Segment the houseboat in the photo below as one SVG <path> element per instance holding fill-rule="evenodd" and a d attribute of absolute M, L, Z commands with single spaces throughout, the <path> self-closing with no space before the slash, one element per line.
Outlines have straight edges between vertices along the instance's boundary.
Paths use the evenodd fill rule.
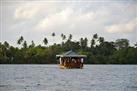
<path fill-rule="evenodd" d="M 81 68 L 82 70 L 84 61 L 84 59 L 88 56 L 84 55 L 80 55 L 75 52 L 71 50 L 67 52 L 60 55 L 56 55 L 56 56 L 58 60 L 57 60 L 59 64 L 59 67 L 62 69 L 68 69 L 77 68 Z"/>

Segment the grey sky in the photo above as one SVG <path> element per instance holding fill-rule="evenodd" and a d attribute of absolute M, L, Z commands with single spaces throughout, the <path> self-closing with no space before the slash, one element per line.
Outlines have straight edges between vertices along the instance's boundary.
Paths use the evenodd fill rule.
<path fill-rule="evenodd" d="M 106 40 L 110 41 L 115 40 L 119 38 L 125 38 L 129 39 L 131 44 L 133 44 L 137 42 L 137 1 L 133 0 L 84 0 L 86 1 L 78 0 L 80 1 L 68 0 L 64 1 L 64 0 L 14 0 L 1 0 L 1 8 L 0 6 L 1 15 L 0 13 L 1 19 L 0 17 L 1 23 L 1 30 L 0 41 L 7 41 L 11 44 L 15 46 L 17 46 L 16 42 L 18 38 L 22 35 L 25 39 L 30 43 L 32 39 L 37 45 L 38 43 L 42 44 L 42 40 L 46 37 L 48 38 L 49 42 L 49 44 L 53 44 L 53 40 L 51 35 L 52 31 L 56 33 L 55 39 L 57 43 L 61 43 L 61 36 L 60 38 L 61 33 L 65 34 L 66 35 L 72 34 L 73 36 L 73 40 L 78 40 L 82 37 L 86 37 L 90 40 L 91 39 L 93 34 L 97 33 L 99 36 L 103 36 Z"/>

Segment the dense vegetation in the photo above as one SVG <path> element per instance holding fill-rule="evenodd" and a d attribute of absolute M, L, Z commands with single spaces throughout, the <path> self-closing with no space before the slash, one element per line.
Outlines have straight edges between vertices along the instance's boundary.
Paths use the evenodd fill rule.
<path fill-rule="evenodd" d="M 85 63 L 90 64 L 137 64 L 137 42 L 134 46 L 130 46 L 129 41 L 130 40 L 124 39 L 118 39 L 114 42 L 112 42 L 104 41 L 106 40 L 102 37 L 100 37 L 96 34 L 93 35 L 90 41 L 86 38 L 80 38 L 80 40 L 78 41 L 72 41 L 73 36 L 70 34 L 68 38 L 63 34 L 61 34 L 62 42 L 63 43 L 59 44 L 54 43 L 53 45 L 47 46 L 48 42 L 48 39 L 46 38 L 43 39 L 43 44 L 44 42 L 45 46 L 41 46 L 41 45 L 36 46 L 33 40 L 29 46 L 22 36 L 17 40 L 17 44 L 21 47 L 14 47 L 12 46 L 7 42 L 6 41 L 3 43 L 0 42 L 0 63 L 7 64 L 52 64 L 57 63 L 56 60 L 56 56 L 54 55 L 58 54 L 71 50 L 72 50 L 79 53 L 79 54 L 83 54 L 87 55 L 87 57 Z M 52 33 L 52 38 L 56 37 L 55 33 Z M 88 42 L 90 42 L 90 46 L 88 46 Z"/>

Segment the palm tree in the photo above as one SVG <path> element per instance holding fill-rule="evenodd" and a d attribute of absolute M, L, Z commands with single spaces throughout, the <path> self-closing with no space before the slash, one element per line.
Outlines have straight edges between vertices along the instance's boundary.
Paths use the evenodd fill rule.
<path fill-rule="evenodd" d="M 29 46 L 30 48 L 35 47 L 35 44 L 33 40 L 31 41 L 31 45 Z"/>
<path fill-rule="evenodd" d="M 17 43 L 18 44 L 20 45 L 23 41 L 24 39 L 22 35 L 18 40 Z"/>
<path fill-rule="evenodd" d="M 80 38 L 80 43 L 82 50 L 87 48 L 88 44 L 88 39 L 86 38 Z"/>
<path fill-rule="evenodd" d="M 47 38 L 44 38 L 43 42 L 46 46 L 48 43 L 48 42 Z"/>
<path fill-rule="evenodd" d="M 97 33 L 93 35 L 93 38 L 95 39 L 99 38 L 98 37 Z"/>
<path fill-rule="evenodd" d="M 62 37 L 65 35 L 62 33 L 61 36 Z"/>
<path fill-rule="evenodd" d="M 4 43 L 4 46 L 7 48 L 9 48 L 9 44 L 6 40 Z"/>
<path fill-rule="evenodd" d="M 92 39 L 91 42 L 91 47 L 95 46 L 95 44 L 96 46 L 98 41 L 98 37 L 97 33 L 95 34 L 94 34 Z"/>
<path fill-rule="evenodd" d="M 104 42 L 104 38 L 103 37 L 99 37 L 98 41 L 99 41 L 100 44 Z"/>
<path fill-rule="evenodd" d="M 27 48 L 27 42 L 25 40 L 23 44 L 22 43 L 23 47 L 23 48 Z"/>
<path fill-rule="evenodd" d="M 84 42 L 85 46 L 85 50 L 87 48 L 88 44 L 88 40 L 89 39 L 85 38 Z"/>
<path fill-rule="evenodd" d="M 66 38 L 66 37 L 62 32 L 61 36 L 62 38 L 62 42 L 63 44 L 63 40 L 67 39 Z"/>
<path fill-rule="evenodd" d="M 93 38 L 91 41 L 91 49 L 95 44 L 95 40 Z"/>
<path fill-rule="evenodd" d="M 72 41 L 71 40 L 72 38 L 72 34 L 70 34 L 68 40 Z"/>
<path fill-rule="evenodd" d="M 61 37 L 62 37 L 62 41 L 63 43 L 63 38 L 64 34 L 62 32 Z"/>
<path fill-rule="evenodd" d="M 63 38 L 64 41 L 66 39 L 66 35 L 64 35 Z"/>
<path fill-rule="evenodd" d="M 83 43 L 84 39 L 82 38 L 80 38 L 80 45 L 83 50 L 84 41 Z"/>
<path fill-rule="evenodd" d="M 54 42 L 55 33 L 53 31 L 52 35 L 53 39 Z"/>

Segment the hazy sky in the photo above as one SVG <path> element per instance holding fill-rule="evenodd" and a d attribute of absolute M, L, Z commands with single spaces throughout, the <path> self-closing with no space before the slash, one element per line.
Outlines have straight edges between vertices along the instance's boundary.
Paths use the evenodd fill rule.
<path fill-rule="evenodd" d="M 106 40 L 110 41 L 115 40 L 121 38 L 125 38 L 129 39 L 131 44 L 133 44 L 137 42 L 137 1 L 135 0 L 82 0 L 29 0 L 0 0 L 0 12 L 1 10 L 0 17 L 1 24 L 0 35 L 0 41 L 7 41 L 11 44 L 15 46 L 17 46 L 17 39 L 22 35 L 27 42 L 30 43 L 33 39 L 36 44 L 40 43 L 41 45 L 44 38 L 45 37 L 47 37 L 49 41 L 49 44 L 53 44 L 53 40 L 51 34 L 53 31 L 56 34 L 55 39 L 56 42 L 59 43 L 61 42 L 61 36 L 60 38 L 61 33 L 65 34 L 66 35 L 72 34 L 73 36 L 73 40 L 78 40 L 82 37 L 86 37 L 91 40 L 93 34 L 97 33 L 99 36 L 103 36 Z"/>

